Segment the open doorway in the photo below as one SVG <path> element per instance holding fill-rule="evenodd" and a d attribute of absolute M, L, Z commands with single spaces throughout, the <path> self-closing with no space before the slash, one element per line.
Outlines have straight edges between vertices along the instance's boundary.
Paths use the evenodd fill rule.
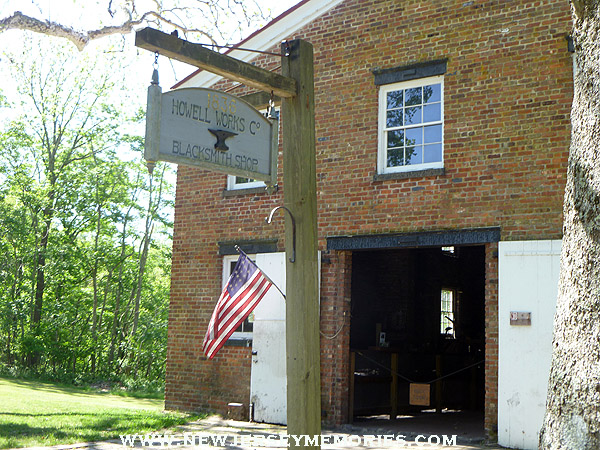
<path fill-rule="evenodd" d="M 467 417 L 474 427 L 480 427 L 483 436 L 485 333 L 485 246 L 466 246 L 367 251 L 354 251 L 352 262 L 352 309 L 350 339 L 352 373 L 350 399 L 352 417 L 355 421 L 380 417 L 416 420 L 426 423 L 429 416 L 432 423 L 440 423 L 441 417 Z"/>

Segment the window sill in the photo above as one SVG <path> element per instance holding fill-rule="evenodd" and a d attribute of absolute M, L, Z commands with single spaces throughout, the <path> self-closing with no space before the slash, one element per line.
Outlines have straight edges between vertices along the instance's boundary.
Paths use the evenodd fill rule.
<path fill-rule="evenodd" d="M 230 337 L 224 344 L 224 346 L 246 347 L 251 347 L 252 345 L 252 338 L 240 337 Z"/>
<path fill-rule="evenodd" d="M 266 186 L 250 188 L 240 189 L 224 189 L 221 195 L 225 198 L 228 197 L 232 197 L 244 195 L 253 195 L 266 193 L 267 194 L 272 194 L 278 191 L 278 185 L 275 185 L 270 192 Z"/>
<path fill-rule="evenodd" d="M 438 176 L 442 176 L 446 173 L 444 168 L 437 168 L 435 169 L 429 169 L 419 170 L 404 172 L 398 172 L 379 174 L 374 174 L 373 179 L 374 182 L 393 180 L 399 180 L 413 178 L 434 177 Z"/>

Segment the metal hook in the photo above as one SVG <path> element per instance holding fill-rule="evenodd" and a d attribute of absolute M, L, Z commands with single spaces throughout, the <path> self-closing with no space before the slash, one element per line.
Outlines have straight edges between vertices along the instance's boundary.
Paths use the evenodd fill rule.
<path fill-rule="evenodd" d="M 267 116 L 269 119 L 273 119 L 274 117 L 274 110 L 275 106 L 274 99 L 274 94 L 273 90 L 271 90 L 269 103 L 268 104 L 267 112 Z"/>
<path fill-rule="evenodd" d="M 155 57 L 153 65 L 153 70 L 151 82 L 152 85 L 159 85 L 158 63 L 159 54 L 160 53 L 156 52 L 155 53 Z"/>
<path fill-rule="evenodd" d="M 292 257 L 288 259 L 292 263 L 294 263 L 296 258 L 296 230 L 295 219 L 292 213 L 287 207 L 283 206 L 276 206 L 271 212 L 268 218 L 265 219 L 267 224 L 271 224 L 273 216 L 276 211 L 280 209 L 286 210 L 291 219 L 292 225 Z"/>

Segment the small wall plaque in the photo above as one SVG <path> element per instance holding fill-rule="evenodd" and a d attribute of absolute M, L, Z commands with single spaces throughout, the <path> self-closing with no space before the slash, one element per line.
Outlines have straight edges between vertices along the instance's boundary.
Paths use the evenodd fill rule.
<path fill-rule="evenodd" d="M 531 326 L 531 312 L 522 312 L 510 311 L 510 325 L 521 326 Z"/>

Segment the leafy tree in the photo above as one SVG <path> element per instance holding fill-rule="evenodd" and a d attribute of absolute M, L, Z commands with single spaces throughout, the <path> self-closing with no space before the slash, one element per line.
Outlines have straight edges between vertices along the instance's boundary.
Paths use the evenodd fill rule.
<path fill-rule="evenodd" d="M 164 375 L 168 299 L 171 193 L 168 167 L 163 164 L 150 176 L 141 160 L 142 138 L 127 133 L 142 130 L 143 115 L 138 108 L 126 108 L 137 102 L 123 88 L 116 54 L 99 54 L 94 58 L 63 45 L 39 39 L 28 44 L 22 55 L 8 55 L 3 59 L 10 67 L 16 83 L 20 110 L 26 113 L 12 116 L 0 133 L 0 341 L 7 343 L 0 348 L 0 361 L 14 367 L 27 367 L 59 377 L 76 378 L 84 374 L 108 377 L 131 374 L 155 377 Z M 116 70 L 98 72 L 95 67 L 107 65 Z"/>
<path fill-rule="evenodd" d="M 187 39 L 213 44 L 237 41 L 245 31 L 266 19 L 257 2 L 201 0 L 98 0 L 94 2 L 70 2 L 67 12 L 55 2 L 46 5 L 35 0 L 19 5 L 23 12 L 13 11 L 0 18 L 0 34 L 8 30 L 24 30 L 29 43 L 22 51 L 3 56 L 0 62 L 11 67 L 22 114 L 15 115 L 16 107 L 0 130 L 0 343 L 0 361 L 14 368 L 26 368 L 70 380 L 82 376 L 163 378 L 165 370 L 169 288 L 172 193 L 170 168 L 161 163 L 150 177 L 139 161 L 144 142 L 137 134 L 145 115 L 127 109 L 126 105 L 138 105 L 146 86 L 139 86 L 139 74 L 134 83 L 124 81 L 123 61 L 136 58 L 126 37 L 134 30 L 147 26 L 179 31 Z M 138 155 L 135 161 L 122 159 L 123 151 Z M 103 49 L 89 44 L 102 37 Z M 39 39 L 31 39 L 29 31 L 46 35 Z M 122 86 L 138 86 L 140 92 L 131 92 Z M 7 104 L 0 92 L 0 107 Z M 77 53 L 67 40 L 82 52 Z"/>

